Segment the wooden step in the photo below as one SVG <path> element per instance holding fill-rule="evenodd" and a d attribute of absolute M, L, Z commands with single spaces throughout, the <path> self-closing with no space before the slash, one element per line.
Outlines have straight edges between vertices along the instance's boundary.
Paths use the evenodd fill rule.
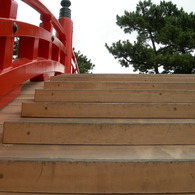
<path fill-rule="evenodd" d="M 3 138 L 3 144 L 0 144 L 0 195 L 36 195 L 62 194 L 71 195 L 122 195 L 135 194 L 150 195 L 195 194 L 194 180 L 195 176 L 195 107 L 194 99 L 195 83 L 195 75 L 113 75 L 66 75 L 51 78 L 51 82 L 45 82 L 45 90 L 36 91 L 35 102 L 27 102 L 22 104 L 22 119 L 4 123 Z"/>
<path fill-rule="evenodd" d="M 124 103 L 130 103 L 134 102 L 149 103 L 167 102 L 168 103 L 190 103 L 195 102 L 195 91 L 173 90 L 36 90 L 35 95 L 35 101 L 40 102 L 86 102 L 117 103 L 119 102 Z"/>
<path fill-rule="evenodd" d="M 170 82 L 189 82 L 194 83 L 195 81 L 195 75 L 188 75 L 184 76 L 180 75 L 173 76 L 169 75 L 160 76 L 156 75 L 144 75 L 146 76 L 139 75 L 125 74 L 123 75 L 119 74 L 114 75 L 100 74 L 94 74 L 90 75 L 83 74 L 85 75 L 65 75 L 54 77 L 51 78 L 51 81 L 93 81 L 99 82 L 100 81 L 133 81 L 152 82 L 161 82 L 165 83 Z"/>
<path fill-rule="evenodd" d="M 71 118 L 145 118 L 147 119 L 152 118 L 161 119 L 159 118 L 186 119 L 195 119 L 195 103 L 56 103 L 50 102 L 42 103 L 39 102 L 35 103 L 22 103 L 22 117 L 38 117 Z"/>
<path fill-rule="evenodd" d="M 110 193 L 112 194 L 108 193 L 110 194 L 106 193 L 101 193 L 101 195 L 139 195 L 134 193 L 133 194 L 131 193 L 127 193 L 129 194 L 125 193 L 125 194 L 123 193 L 115 194 L 117 193 Z M 24 195 L 24 193 L 6 193 L 8 192 L 1 193 L 0 191 L 0 195 Z M 164 194 L 163 192 L 163 194 L 161 193 L 155 194 L 157 193 L 153 194 L 155 193 L 149 193 L 145 194 L 145 193 L 143 194 L 143 193 L 140 195 L 173 195 L 171 192 L 171 194 L 169 193 Z M 25 193 L 25 195 L 50 195 L 52 194 L 44 193 Z M 195 195 L 195 193 L 181 193 L 183 194 L 174 193 L 174 195 L 191 195 Z M 65 193 L 61 194 L 63 193 L 59 194 L 55 193 L 55 195 L 74 195 L 76 194 L 63 194 Z M 77 193 L 76 195 L 90 195 L 87 193 Z M 94 193 L 92 194 L 91 192 L 91 195 L 100 195 L 96 193 Z"/>
<path fill-rule="evenodd" d="M 95 78 L 93 77 L 106 78 L 104 77 L 109 78 L 111 78 L 116 77 L 114 78 L 119 78 L 124 77 L 122 78 L 131 77 L 154 77 L 152 78 L 157 77 L 166 77 L 164 78 L 170 77 L 174 78 L 175 77 L 180 77 L 178 78 L 183 77 L 193 77 L 194 79 L 195 75 L 195 74 L 136 74 L 138 73 L 134 74 L 130 73 L 131 74 L 127 73 L 128 74 L 121 73 L 123 74 L 117 73 L 96 73 L 94 74 L 62 74 L 57 76 L 58 77 L 76 77 L 78 78 L 83 77 L 81 78 L 86 77 L 90 78 L 89 77 Z M 52 76 L 51 79 L 53 79 L 53 77 L 57 77 L 56 76 Z"/>
<path fill-rule="evenodd" d="M 172 145 L 186 145 L 195 144 L 195 120 L 150 120 L 120 119 L 113 119 L 109 120 L 97 119 L 59 119 L 55 120 L 47 119 L 35 119 L 31 120 L 27 119 L 23 119 L 18 121 L 6 122 L 4 126 L 4 130 L 3 143 L 8 144 L 47 144 L 84 145 Z"/>
<path fill-rule="evenodd" d="M 68 193 L 73 194 L 86 193 L 91 194 L 95 193 L 99 194 L 114 193 L 118 194 L 139 193 L 190 193 L 195 191 L 194 179 L 195 173 L 195 163 L 194 159 L 195 153 L 195 146 L 144 146 L 129 147 L 129 146 L 70 146 L 28 146 L 24 147 L 20 145 L 11 145 L 7 146 L 1 146 L 0 152 L 1 156 L 0 167 L 0 184 L 2 192 L 39 193 Z"/>
<path fill-rule="evenodd" d="M 69 81 L 53 81 L 51 82 L 45 82 L 44 85 L 44 89 L 54 89 L 81 90 L 79 89 L 92 90 L 103 90 L 107 89 L 108 90 L 117 89 L 140 90 L 138 89 L 153 90 L 195 90 L 195 82 L 189 83 L 176 83 L 172 82 L 168 83 L 150 82 L 138 82 L 118 81 L 112 81 L 114 82 L 106 81 L 100 81 L 96 82 L 92 81 L 73 81 L 75 82 Z"/>
<path fill-rule="evenodd" d="M 0 195 L 24 195 L 24 193 L 15 193 L 5 192 L 1 193 L 0 191 Z M 127 193 L 123 194 L 119 193 L 121 194 L 116 193 L 118 194 L 115 193 L 113 194 L 102 193 L 101 195 L 139 195 L 134 193 L 133 194 L 131 193 L 125 194 Z M 146 193 L 140 195 L 173 195 L 173 194 L 169 194 L 169 193 L 164 194 L 160 193 L 161 194 L 157 193 L 159 194 L 154 193 L 156 194 L 153 193 L 149 193 L 145 194 Z M 52 194 L 40 193 L 42 194 L 32 193 L 25 193 L 25 195 L 50 195 Z M 175 195 L 195 195 L 195 193 L 181 193 L 183 194 L 174 193 L 174 194 Z M 55 193 L 55 195 L 74 195 L 76 194 L 59 194 Z M 81 193 L 77 194 L 76 195 L 90 195 L 86 193 L 79 194 Z M 95 193 L 96 194 L 92 193 L 94 194 L 91 193 L 91 195 L 99 195 Z"/>

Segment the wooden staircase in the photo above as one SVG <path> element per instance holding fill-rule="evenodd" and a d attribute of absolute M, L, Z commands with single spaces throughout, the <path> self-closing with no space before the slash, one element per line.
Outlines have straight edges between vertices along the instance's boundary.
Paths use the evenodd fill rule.
<path fill-rule="evenodd" d="M 92 74 L 84 75 L 63 75 L 51 78 L 50 82 L 45 82 L 44 89 L 35 90 L 35 102 L 22 103 L 21 119 L 13 121 L 5 122 L 3 132 L 3 143 L 0 147 L 0 195 L 49 194 L 85 195 L 90 194 L 116 195 L 133 194 L 161 195 L 182 194 L 186 195 L 195 194 L 195 75 L 148 75 Z"/>

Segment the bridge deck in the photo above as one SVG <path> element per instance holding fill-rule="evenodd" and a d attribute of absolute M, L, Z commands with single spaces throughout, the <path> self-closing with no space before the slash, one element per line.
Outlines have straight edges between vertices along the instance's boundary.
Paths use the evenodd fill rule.
<path fill-rule="evenodd" d="M 21 106 L 22 102 L 33 103 L 34 99 L 35 89 L 43 89 L 43 83 L 32 83 L 28 82 L 23 85 L 21 95 L 6 107 L 0 111 L 0 129 L 2 138 L 3 126 L 4 121 L 13 120 L 17 120 L 5 125 L 4 132 L 4 143 L 13 143 L 11 144 L 0 144 L 0 167 L 2 171 L 0 174 L 0 191 L 5 192 L 31 193 L 56 194 L 60 193 L 69 195 L 74 194 L 105 194 L 135 194 L 135 193 L 152 195 L 169 194 L 194 194 L 195 190 L 194 182 L 195 168 L 195 147 L 194 130 L 195 118 L 182 118 L 182 120 L 177 117 L 168 119 L 166 118 L 152 118 L 146 119 L 142 117 L 132 118 L 111 118 L 107 117 L 99 118 L 80 118 L 76 117 L 52 118 L 39 118 L 30 116 L 21 119 Z M 19 136 L 22 138 L 21 142 L 5 142 L 5 137 L 11 139 Z M 34 105 L 40 104 L 40 102 L 36 102 L 26 110 L 31 111 L 36 110 Z M 13 131 L 13 133 L 6 136 L 5 129 Z M 62 143 L 61 138 L 64 133 L 67 141 Z M 121 136 L 129 138 L 119 143 Z M 45 111 L 50 111 L 48 102 Z M 33 140 L 37 137 L 35 142 L 30 142 L 30 136 Z M 89 113 L 92 107 L 87 107 Z M 0 195 L 9 195 L 6 193 L 0 193 Z M 61 133 L 59 137 L 56 131 Z M 139 124 L 139 131 L 136 129 Z M 158 128 L 154 125 L 158 123 Z M 20 134 L 16 132 L 20 129 Z M 180 78 L 181 81 L 186 78 Z"/>
<path fill-rule="evenodd" d="M 24 83 L 21 90 L 21 94 L 15 99 L 5 107 L 4 108 L 0 110 L 0 142 L 2 142 L 3 125 L 5 121 L 13 120 L 22 118 L 21 117 L 21 106 L 22 102 L 29 102 L 34 101 L 34 97 L 35 89 L 42 89 L 43 87 L 44 82 L 31 82 L 29 81 Z"/>
<path fill-rule="evenodd" d="M 128 152 L 123 156 L 119 156 L 120 159 L 125 159 L 126 157 L 130 160 L 131 158 L 139 160 L 143 158 L 147 160 L 147 153 L 151 157 L 155 160 L 158 158 L 160 153 L 162 158 L 167 160 L 174 159 L 182 160 L 187 159 L 194 158 L 194 154 L 193 156 L 190 152 L 195 150 L 195 146 L 190 144 L 180 145 L 176 144 L 171 146 L 162 146 L 159 142 L 159 146 L 155 147 L 151 146 L 147 146 L 145 147 L 140 145 L 139 150 L 142 153 L 136 152 L 136 146 L 135 148 L 131 146 L 131 150 L 135 152 L 138 156 L 131 155 L 130 159 Z M 0 111 L 0 143 L 2 143 L 3 125 L 5 121 L 11 121 L 21 119 L 21 106 L 23 102 L 34 102 L 35 89 L 43 89 L 44 85 L 44 82 L 30 82 L 28 81 L 23 84 L 20 96 L 19 96 L 9 104 Z M 150 124 L 156 123 L 160 124 L 166 122 L 166 119 L 160 119 L 156 120 L 150 119 L 115 119 L 115 122 L 119 124 L 122 123 L 145 123 L 143 124 L 152 123 Z M 91 153 L 94 153 L 93 149 L 98 150 L 102 151 L 100 153 L 104 152 L 105 155 L 110 152 L 110 147 L 106 147 L 102 150 L 96 146 L 91 148 L 87 146 L 87 147 L 84 146 L 82 150 L 86 150 L 89 154 L 87 153 L 91 158 Z M 55 118 L 57 119 L 52 119 L 52 121 L 68 123 L 80 123 L 88 121 L 88 119 L 63 119 Z M 195 119 L 184 119 L 181 121 L 178 119 L 171 119 L 168 123 L 176 123 L 181 124 L 186 123 L 195 124 Z M 90 119 L 91 123 L 95 123 L 102 122 L 106 124 L 112 123 L 112 119 L 99 119 L 98 121 L 95 119 Z M 23 145 L 16 145 L 13 152 L 18 158 L 17 153 L 23 150 Z M 51 121 L 51 119 L 43 118 L 31 118 L 30 120 L 35 122 L 44 121 Z M 1 150 L 1 154 L 0 158 L 9 157 L 2 154 L 4 154 L 3 150 L 6 148 L 0 146 Z M 33 150 L 38 146 L 26 145 L 25 148 L 28 147 L 29 150 Z M 58 146 L 60 156 L 60 151 L 63 151 L 63 157 L 64 153 L 64 147 L 68 146 Z M 178 157 L 178 150 L 181 155 L 181 151 L 185 151 L 185 156 L 179 155 Z M 50 147 L 46 146 L 42 147 L 44 152 Z M 39 156 L 39 155 L 42 151 L 38 150 L 39 151 L 35 155 Z M 156 156 L 154 150 L 157 150 L 159 154 Z M 161 152 L 168 150 L 168 153 Z M 72 148 L 74 152 L 74 148 L 78 148 L 74 146 Z M 11 152 L 10 150 L 9 155 L 12 156 Z M 52 145 L 49 150 L 51 152 Z M 98 156 L 93 157 L 98 159 Z M 117 156 L 114 157 L 117 159 L 119 157 Z M 91 150 L 90 153 L 87 148 Z M 71 157 L 74 158 L 74 155 Z M 38 147 L 40 148 L 40 144 Z M 152 157 L 151 153 L 153 154 Z"/>

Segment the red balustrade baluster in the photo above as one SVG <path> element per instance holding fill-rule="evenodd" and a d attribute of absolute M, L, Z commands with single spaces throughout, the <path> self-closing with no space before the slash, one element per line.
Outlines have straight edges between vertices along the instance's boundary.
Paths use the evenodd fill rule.
<path fill-rule="evenodd" d="M 37 38 L 31 37 L 20 37 L 18 52 L 18 58 L 26 58 L 31 60 L 36 59 L 37 59 L 38 55 L 38 48 L 39 40 Z"/>
<path fill-rule="evenodd" d="M 7 68 L 12 66 L 13 49 L 14 43 L 14 37 L 12 36 L 9 36 L 5 37 L 0 37 L 0 71 L 2 71 Z M 18 6 L 16 2 L 13 0 L 0 0 L 0 17 L 8 19 L 16 19 L 17 15 L 17 10 Z M 13 26 L 11 26 L 9 27 L 13 29 Z M 7 29 L 1 29 L 1 31 L 5 30 Z M 14 36 L 14 31 L 13 34 Z"/>
<path fill-rule="evenodd" d="M 75 73 L 75 70 L 71 63 L 73 58 L 72 47 L 72 21 L 70 18 L 71 12 L 69 8 L 71 4 L 69 0 L 62 0 L 61 4 L 62 6 L 59 20 L 57 20 L 49 10 L 38 0 L 21 0 L 40 13 L 41 19 L 40 27 L 21 22 L 16 20 L 17 16 L 17 12 L 18 4 L 13 0 L 0 0 L 0 73 L 0 109 L 17 96 L 20 92 L 20 88 L 22 83 L 27 80 L 40 81 L 48 79 L 53 75 L 64 73 Z M 13 61 L 13 55 L 14 37 L 19 37 L 18 54 L 18 58 Z M 55 28 L 57 36 L 52 35 Z"/>
<path fill-rule="evenodd" d="M 73 72 L 71 70 L 72 50 L 72 46 L 73 28 L 73 23 L 71 19 L 71 10 L 69 8 L 71 4 L 72 3 L 68 0 L 62 0 L 61 3 L 62 7 L 60 11 L 60 20 L 59 18 L 60 23 L 64 29 L 66 36 L 66 45 L 67 51 L 65 59 L 65 73 L 69 73 Z"/>

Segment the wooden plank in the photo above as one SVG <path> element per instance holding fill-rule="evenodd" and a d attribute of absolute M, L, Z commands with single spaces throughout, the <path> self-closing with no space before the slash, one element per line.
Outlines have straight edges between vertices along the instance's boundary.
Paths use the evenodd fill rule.
<path fill-rule="evenodd" d="M 21 94 L 15 99 L 11 102 L 5 107 L 0 110 L 0 141 L 2 138 L 3 125 L 5 121 L 8 121 L 16 119 L 20 119 L 21 117 L 21 108 L 22 102 L 32 102 L 32 101 L 34 97 L 35 89 L 39 89 L 43 88 L 43 82 L 28 82 L 30 81 L 23 83 L 21 90 Z"/>
<path fill-rule="evenodd" d="M 189 91 L 179 90 L 175 91 L 171 90 L 36 90 L 35 95 L 35 101 L 40 102 L 88 102 L 117 103 L 121 102 L 122 103 L 140 102 L 141 103 L 162 103 L 160 102 L 166 103 L 164 102 L 171 103 L 190 103 L 195 102 L 195 91 Z"/>
<path fill-rule="evenodd" d="M 195 77 L 195 75 L 193 74 L 140 74 L 134 73 L 136 74 L 128 73 L 127 74 L 121 73 L 97 73 L 93 74 L 61 74 L 56 77 L 97 77 L 101 78 L 108 77 L 108 78 L 111 77 L 117 77 L 115 78 L 120 77 L 118 78 L 123 77 Z M 50 78 L 52 78 L 57 76 L 53 76 Z"/>
<path fill-rule="evenodd" d="M 195 192 L 194 178 L 195 172 L 195 162 L 190 161 L 188 162 L 164 161 L 160 162 L 156 161 L 152 162 L 147 162 L 109 161 L 84 161 L 71 161 L 48 161 L 50 160 L 42 161 L 29 161 L 25 160 L 23 161 L 5 160 L 0 162 L 1 176 L 0 183 L 1 191 L 44 193 L 121 193 L 178 193 L 176 192 L 186 193 Z"/>
<path fill-rule="evenodd" d="M 76 90 L 85 89 L 85 90 L 89 89 L 93 90 L 96 89 L 104 90 L 103 89 L 111 90 L 112 89 L 119 89 L 138 90 L 140 89 L 151 90 L 195 90 L 195 82 L 191 83 L 181 83 L 183 82 L 177 83 L 173 83 L 175 82 L 169 83 L 149 82 L 131 82 L 121 81 L 117 82 L 115 81 L 111 82 L 107 81 L 101 81 L 97 82 L 91 81 L 73 81 L 75 82 L 69 81 L 55 81 L 51 82 L 45 82 L 44 84 L 44 88 L 47 89 L 67 89 L 71 90 L 72 89 Z"/>
<path fill-rule="evenodd" d="M 164 76 L 152 75 L 144 75 L 146 76 L 138 75 L 129 75 L 121 74 L 116 75 L 98 74 L 89 75 L 83 74 L 85 75 L 66 75 L 54 77 L 51 77 L 51 81 L 92 81 L 133 81 L 152 82 L 156 82 L 154 81 L 161 82 L 195 82 L 195 77 L 194 75 L 184 76 L 177 75 L 177 76 L 168 75 Z"/>
<path fill-rule="evenodd" d="M 42 145 L 44 146 L 36 145 L 18 145 L 6 144 L 4 145 L 0 145 L 0 160 L 27 161 L 61 161 L 95 161 L 100 161 L 127 162 L 160 162 L 164 161 L 177 162 L 186 161 L 195 162 L 195 145 L 186 145 L 154 146 L 104 146 L 100 146 L 96 145 L 92 146 L 87 145 L 83 146 L 79 146 L 74 145 L 70 146 L 66 145 Z"/>
<path fill-rule="evenodd" d="M 125 193 L 119 193 L 115 194 L 117 193 L 111 194 L 113 193 L 109 194 L 111 193 L 107 194 L 108 193 L 102 193 L 101 195 L 170 195 L 174 195 L 172 194 L 167 193 L 166 194 L 162 193 L 164 194 L 160 193 L 161 194 L 157 193 L 159 194 L 154 193 L 156 194 L 152 193 L 153 194 L 149 193 L 145 194 L 146 193 L 142 194 L 144 193 L 140 194 L 130 193 L 126 194 L 128 193 L 123 194 Z M 24 195 L 24 193 L 14 193 L 0 192 L 0 195 Z M 65 193 L 61 194 L 54 193 L 53 195 L 89 195 L 88 193 L 84 193 L 80 194 L 81 193 L 73 194 L 68 194 L 70 193 L 66 194 L 68 193 L 64 194 Z M 38 193 L 25 193 L 25 195 L 50 195 L 52 194 L 40 193 L 42 194 Z M 181 193 L 183 194 L 174 193 L 174 194 L 175 195 L 195 195 L 195 193 Z M 100 195 L 100 194 L 95 193 L 92 194 L 91 192 L 91 195 Z"/>
<path fill-rule="evenodd" d="M 121 122 L 114 119 L 111 121 L 107 122 L 103 120 L 83 121 L 82 122 L 76 119 L 72 120 L 71 122 L 67 121 L 58 121 L 50 119 L 50 121 L 46 121 L 34 120 L 33 121 L 23 120 L 12 122 L 6 122 L 4 128 L 4 132 L 3 143 L 11 144 L 57 144 L 90 145 L 172 145 L 190 145 L 195 143 L 195 120 L 191 122 L 187 120 L 177 121 L 166 120 L 163 122 L 156 120 L 146 122 L 143 120 L 136 121 L 128 120 Z"/>
<path fill-rule="evenodd" d="M 193 74 L 114 74 L 116 73 L 112 74 L 107 73 L 109 74 L 63 74 L 56 76 L 52 76 L 50 80 L 56 79 L 56 77 L 59 78 L 65 78 L 63 77 L 70 78 L 99 78 L 103 79 L 112 78 L 118 79 L 119 78 L 195 78 L 195 75 Z"/>
<path fill-rule="evenodd" d="M 52 117 L 56 118 L 59 117 L 72 118 L 70 117 L 77 118 L 134 118 L 154 118 L 159 119 L 157 118 L 188 119 L 195 119 L 195 103 L 148 103 L 150 104 L 144 103 L 23 103 L 22 108 L 22 117 Z"/>

